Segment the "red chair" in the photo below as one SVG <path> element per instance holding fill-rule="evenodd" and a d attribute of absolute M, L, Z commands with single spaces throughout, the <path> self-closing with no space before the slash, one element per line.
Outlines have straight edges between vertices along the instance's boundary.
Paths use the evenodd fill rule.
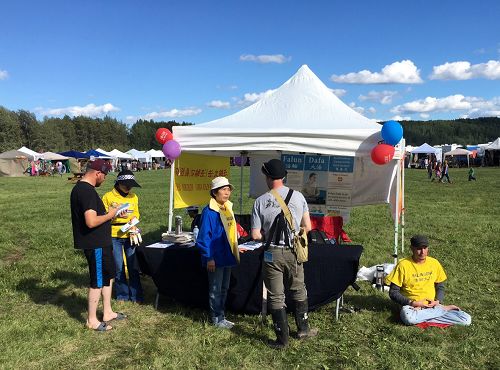
<path fill-rule="evenodd" d="M 343 229 L 343 220 L 341 216 L 311 216 L 311 221 L 312 229 L 320 230 L 325 232 L 329 239 L 336 239 L 337 243 L 344 242 L 348 243 L 352 242 L 352 241 L 347 234 Z"/>

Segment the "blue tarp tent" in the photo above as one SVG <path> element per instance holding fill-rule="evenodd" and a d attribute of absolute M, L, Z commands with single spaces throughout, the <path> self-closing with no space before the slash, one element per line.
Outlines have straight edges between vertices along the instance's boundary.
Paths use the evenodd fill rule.
<path fill-rule="evenodd" d="M 71 151 L 59 152 L 57 153 L 59 154 L 67 157 L 78 158 L 89 158 L 90 156 L 85 153 L 73 150 L 69 150 Z"/>
<path fill-rule="evenodd" d="M 88 158 L 92 156 L 97 158 L 110 159 L 111 159 L 111 157 L 103 153 L 91 149 L 84 153 L 87 157 Z"/>

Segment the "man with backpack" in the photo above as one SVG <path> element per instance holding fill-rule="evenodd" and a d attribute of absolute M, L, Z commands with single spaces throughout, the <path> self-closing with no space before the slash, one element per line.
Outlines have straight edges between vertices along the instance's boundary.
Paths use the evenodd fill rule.
<path fill-rule="evenodd" d="M 270 347 L 277 349 L 285 348 L 288 344 L 289 332 L 285 301 L 285 289 L 289 290 L 295 305 L 295 319 L 297 326 L 297 338 L 301 340 L 318 335 L 318 330 L 309 328 L 308 321 L 308 310 L 307 293 L 304 281 L 304 271 L 302 263 L 297 262 L 297 257 L 292 248 L 293 235 L 292 228 L 304 227 L 305 232 L 309 232 L 311 228 L 308 205 L 302 193 L 292 190 L 285 186 L 283 181 L 287 173 L 284 163 L 277 159 L 273 159 L 263 164 L 262 171 L 266 177 L 266 183 L 270 191 L 257 198 L 254 204 L 252 214 L 252 239 L 264 241 L 265 246 L 263 266 L 264 282 L 268 292 L 268 302 L 277 339 L 269 342 Z M 288 207 L 292 217 L 294 226 L 289 225 L 285 218 L 284 207 Z M 282 200 L 286 205 L 281 206 Z"/>

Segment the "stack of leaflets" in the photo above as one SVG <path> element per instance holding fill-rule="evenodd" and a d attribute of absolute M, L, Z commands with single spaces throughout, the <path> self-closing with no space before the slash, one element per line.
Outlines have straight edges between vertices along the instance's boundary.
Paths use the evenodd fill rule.
<path fill-rule="evenodd" d="M 184 244 L 193 242 L 193 238 L 192 233 L 184 232 L 185 233 L 178 234 L 178 235 L 174 233 L 163 233 L 162 236 L 162 240 L 165 241 L 177 244 Z"/>

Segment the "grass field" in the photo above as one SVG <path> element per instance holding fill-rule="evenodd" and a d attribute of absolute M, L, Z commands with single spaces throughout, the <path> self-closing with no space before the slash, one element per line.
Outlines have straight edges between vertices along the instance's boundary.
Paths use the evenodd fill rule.
<path fill-rule="evenodd" d="M 472 327 L 433 328 L 426 330 L 401 325 L 396 317 L 397 310 L 388 297 L 362 282 L 359 293 L 349 288 L 345 296 L 346 305 L 356 307 L 356 312 L 342 314 L 339 322 L 334 321 L 334 303 L 310 314 L 312 324 L 321 330 L 316 339 L 300 343 L 293 339 L 287 351 L 274 351 L 266 346 L 265 339 L 273 334 L 270 326 L 260 326 L 257 316 L 229 315 L 237 324 L 236 331 L 222 331 L 211 326 L 206 312 L 165 302 L 157 312 L 153 306 L 155 289 L 151 279 L 143 277 L 147 305 L 122 304 L 118 309 L 130 315 L 128 321 L 115 324 L 112 332 L 99 334 L 85 329 L 87 269 L 84 257 L 73 249 L 68 195 L 72 187 L 64 178 L 0 178 L 0 201 L 2 213 L 0 231 L 0 369 L 61 368 L 273 368 L 432 369 L 500 369 L 498 304 L 500 303 L 498 270 L 500 218 L 500 168 L 478 168 L 476 172 L 478 182 L 467 182 L 467 169 L 450 169 L 453 184 L 428 183 L 424 170 L 406 170 L 406 236 L 423 232 L 430 237 L 430 254 L 442 261 L 448 275 L 446 302 L 457 304 L 473 316 Z M 361 264 L 367 266 L 392 260 L 393 226 L 388 205 L 359 207 L 352 211 L 350 223 L 344 227 L 354 242 L 365 246 Z M 141 220 L 146 242 L 156 241 L 166 229 L 168 205 L 168 176 L 166 171 L 138 173 Z M 101 195 L 112 187 L 114 175 L 110 174 L 99 191 Z M 233 169 L 232 183 L 239 184 L 239 171 Z M 252 199 L 244 199 L 245 211 L 250 211 Z M 239 191 L 234 192 L 233 201 L 238 204 Z"/>

